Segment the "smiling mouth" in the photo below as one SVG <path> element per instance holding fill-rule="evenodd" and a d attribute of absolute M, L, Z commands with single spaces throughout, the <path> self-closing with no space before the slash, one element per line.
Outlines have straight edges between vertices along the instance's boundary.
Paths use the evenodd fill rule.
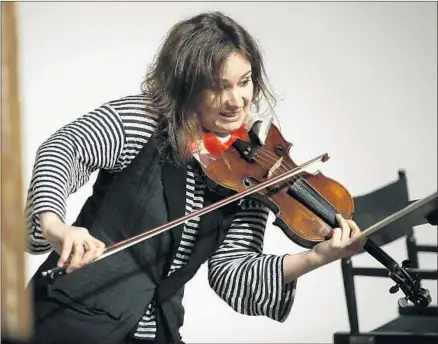
<path fill-rule="evenodd" d="M 233 118 L 238 117 L 241 113 L 241 111 L 237 112 L 220 112 L 220 115 L 228 118 Z"/>

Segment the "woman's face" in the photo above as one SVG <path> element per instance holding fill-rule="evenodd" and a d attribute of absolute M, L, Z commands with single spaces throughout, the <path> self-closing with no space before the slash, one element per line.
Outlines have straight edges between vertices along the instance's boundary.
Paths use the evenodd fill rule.
<path fill-rule="evenodd" d="M 251 64 L 241 55 L 237 53 L 232 53 L 225 62 L 221 78 L 221 82 L 219 90 L 206 90 L 201 94 L 199 103 L 196 111 L 201 125 L 204 130 L 213 132 L 220 136 L 224 136 L 239 128 L 243 123 L 245 118 L 249 111 L 253 96 L 253 85 L 251 77 Z"/>

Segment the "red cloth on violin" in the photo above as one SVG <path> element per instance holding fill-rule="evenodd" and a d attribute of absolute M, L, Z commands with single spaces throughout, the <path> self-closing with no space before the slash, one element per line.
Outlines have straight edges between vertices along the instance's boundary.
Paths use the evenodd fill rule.
<path fill-rule="evenodd" d="M 208 152 L 217 157 L 219 157 L 223 152 L 229 148 L 236 139 L 240 139 L 244 138 L 246 134 L 246 130 L 243 124 L 240 128 L 232 132 L 231 133 L 231 137 L 225 142 L 220 141 L 215 135 L 209 132 L 203 133 L 201 137 L 205 148 Z"/>

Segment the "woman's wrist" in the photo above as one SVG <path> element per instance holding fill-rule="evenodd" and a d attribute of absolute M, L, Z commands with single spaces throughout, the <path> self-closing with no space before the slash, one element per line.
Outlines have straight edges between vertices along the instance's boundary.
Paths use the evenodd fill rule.
<path fill-rule="evenodd" d="M 330 263 L 335 260 L 330 259 L 325 255 L 323 255 L 317 252 L 316 250 L 312 249 L 308 251 L 309 256 L 308 259 L 310 265 L 315 268 L 321 267 Z"/>
<path fill-rule="evenodd" d="M 43 234 L 44 235 L 52 227 L 63 223 L 63 222 L 59 217 L 58 215 L 52 212 L 44 212 L 39 214 L 39 218 L 41 227 Z"/>
<path fill-rule="evenodd" d="M 316 269 L 326 264 L 327 264 L 326 260 L 316 252 L 312 250 L 308 250 L 297 254 L 289 255 L 285 256 L 283 264 L 284 280 L 285 283 L 289 283 L 295 280 L 303 275 Z"/>

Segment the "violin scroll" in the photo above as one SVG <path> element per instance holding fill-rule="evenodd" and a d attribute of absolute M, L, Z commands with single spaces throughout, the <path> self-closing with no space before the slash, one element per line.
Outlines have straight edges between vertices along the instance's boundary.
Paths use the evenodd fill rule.
<path fill-rule="evenodd" d="M 411 266 L 411 260 L 404 260 L 401 267 L 399 266 L 395 268 L 395 271 L 390 273 L 390 277 L 397 283 L 388 290 L 392 294 L 396 293 L 401 289 L 405 296 L 405 297 L 398 300 L 399 307 L 406 307 L 409 301 L 415 305 L 421 307 L 427 307 L 432 301 L 429 290 L 421 287 L 421 282 L 418 273 L 415 273 L 412 277 L 409 270 Z"/>

